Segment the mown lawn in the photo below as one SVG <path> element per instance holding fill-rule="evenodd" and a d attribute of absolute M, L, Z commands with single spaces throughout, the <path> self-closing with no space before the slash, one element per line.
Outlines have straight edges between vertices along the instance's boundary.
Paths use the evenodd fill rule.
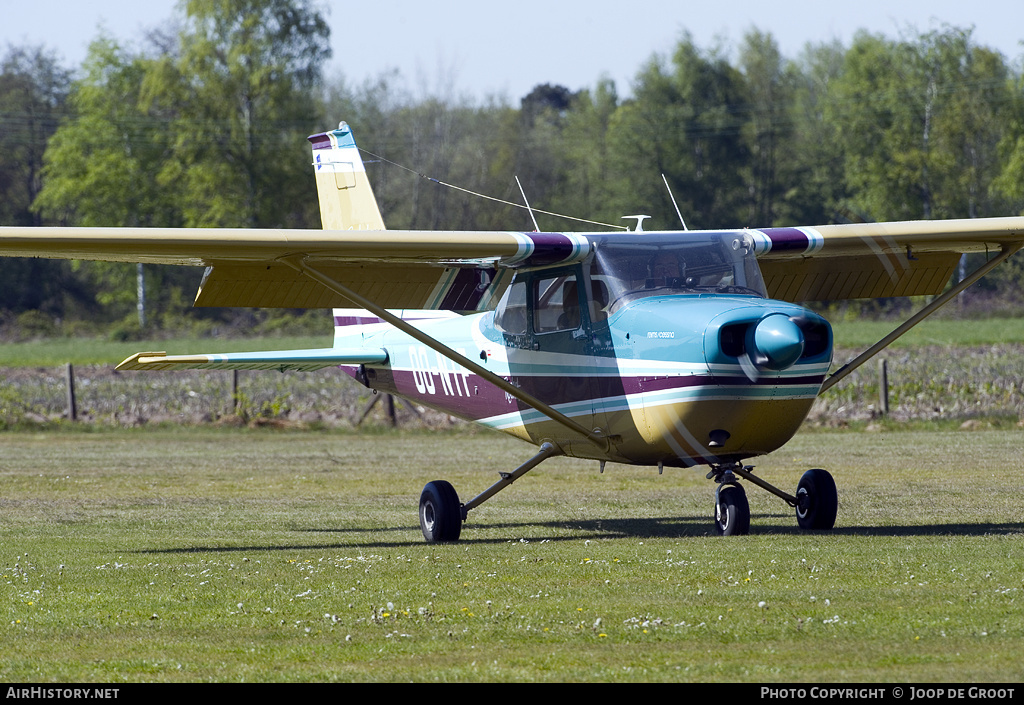
<path fill-rule="evenodd" d="M 0 344 L 0 367 L 46 367 L 63 365 L 67 363 L 78 365 L 92 365 L 96 364 L 115 365 L 137 352 L 149 352 L 162 351 L 171 354 L 237 352 L 265 350 L 281 350 L 331 347 L 333 341 L 330 333 L 320 336 L 302 336 L 234 339 L 183 339 L 144 341 L 115 341 L 103 339 L 77 338 L 59 338 L 13 343 L 9 342 Z M 327 314 L 325 311 L 325 329 L 329 329 Z"/>
<path fill-rule="evenodd" d="M 184 339 L 141 341 L 114 341 L 102 339 L 61 338 L 0 344 L 0 367 L 44 367 L 62 365 L 69 362 L 75 364 L 116 364 L 139 351 L 164 351 L 172 354 L 229 352 L 330 347 L 332 342 L 328 315 L 325 311 L 325 333 L 321 336 L 300 336 L 233 339 Z M 895 348 L 931 346 L 974 346 L 990 344 L 1024 343 L 1024 319 L 975 319 L 963 320 L 930 318 L 893 343 Z M 901 321 L 844 320 L 831 316 L 836 346 L 842 348 L 866 348 L 894 329 Z"/>
<path fill-rule="evenodd" d="M 634 468 L 553 458 L 472 514 L 458 545 L 424 545 L 414 509 L 424 482 L 446 477 L 466 500 L 531 454 L 530 446 L 490 433 L 375 432 L 363 433 L 194 428 L 3 433 L 0 437 L 0 587 L 3 591 L 0 677 L 7 681 L 793 681 L 1020 681 L 1024 674 L 1019 655 L 1024 619 L 1019 602 L 1024 585 L 1024 484 L 1014 472 L 1024 431 L 802 433 L 784 449 L 759 461 L 757 473 L 791 491 L 806 467 L 828 467 L 837 477 L 841 504 L 837 528 L 830 533 L 801 534 L 788 507 L 751 487 L 752 536 L 732 538 L 712 536 L 712 485 L 701 472 Z"/>

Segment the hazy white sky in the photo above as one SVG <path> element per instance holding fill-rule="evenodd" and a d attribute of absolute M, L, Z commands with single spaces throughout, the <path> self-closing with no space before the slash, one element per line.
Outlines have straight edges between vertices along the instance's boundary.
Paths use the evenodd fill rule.
<path fill-rule="evenodd" d="M 838 39 L 848 44 L 858 28 L 894 37 L 909 30 L 927 31 L 947 24 L 973 28 L 975 42 L 999 50 L 1014 62 L 1024 55 L 1024 0 L 973 0 L 859 0 L 849 3 L 802 0 L 701 0 L 515 0 L 501 3 L 476 0 L 377 0 L 359 3 L 334 0 L 313 1 L 324 10 L 332 30 L 330 72 L 357 83 L 396 67 L 414 92 L 423 90 L 448 97 L 502 95 L 515 102 L 539 83 L 559 83 L 574 90 L 592 85 L 604 74 L 615 80 L 621 94 L 627 94 L 633 76 L 653 53 L 669 53 L 683 32 L 689 31 L 699 46 L 710 47 L 720 40 L 734 47 L 752 27 L 773 33 L 785 56 L 796 57 L 806 43 Z M 101 28 L 122 42 L 138 41 L 147 29 L 164 25 L 175 13 L 176 0 L 0 0 L 0 51 L 8 44 L 43 44 L 57 51 L 68 65 L 78 65 Z"/>

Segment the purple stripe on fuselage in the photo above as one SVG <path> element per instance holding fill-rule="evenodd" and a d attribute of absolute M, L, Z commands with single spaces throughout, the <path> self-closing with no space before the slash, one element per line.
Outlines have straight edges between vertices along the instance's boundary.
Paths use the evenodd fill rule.
<path fill-rule="evenodd" d="M 645 377 L 629 377 L 621 378 L 620 385 L 625 394 L 637 394 L 645 391 L 649 392 L 677 388 L 682 388 L 714 384 L 714 379 L 708 375 L 689 375 L 685 376 L 657 377 L 653 378 Z"/>
<path fill-rule="evenodd" d="M 391 384 L 371 385 L 383 391 L 392 393 L 466 420 L 473 421 L 519 410 L 519 403 L 509 398 L 504 391 L 472 374 L 464 375 L 450 371 L 442 374 L 437 372 L 424 372 L 417 376 L 412 371 L 394 370 Z M 417 382 L 435 391 L 423 393 L 417 390 Z"/>
<path fill-rule="evenodd" d="M 771 249 L 773 252 L 780 251 L 798 251 L 803 252 L 809 249 L 811 243 L 807 235 L 803 232 L 795 228 L 770 228 L 759 231 L 770 237 L 771 243 Z"/>
<path fill-rule="evenodd" d="M 820 384 L 824 380 L 824 375 L 812 375 L 797 377 L 773 378 L 762 378 L 754 383 L 738 370 L 735 375 L 725 376 L 718 374 L 714 376 L 682 376 L 651 378 L 633 378 L 624 380 L 627 393 L 647 392 L 699 386 L 744 386 L 777 387 L 803 386 Z"/>
<path fill-rule="evenodd" d="M 341 327 L 372 324 L 383 323 L 382 319 L 374 316 L 334 316 L 334 323 L 335 327 Z"/>

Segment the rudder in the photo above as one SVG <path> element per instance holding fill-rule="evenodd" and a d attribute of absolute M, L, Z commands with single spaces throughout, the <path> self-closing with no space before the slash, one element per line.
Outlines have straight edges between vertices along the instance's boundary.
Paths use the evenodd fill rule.
<path fill-rule="evenodd" d="M 336 130 L 310 136 L 322 224 L 325 230 L 385 230 L 382 217 L 349 126 L 342 121 Z"/>

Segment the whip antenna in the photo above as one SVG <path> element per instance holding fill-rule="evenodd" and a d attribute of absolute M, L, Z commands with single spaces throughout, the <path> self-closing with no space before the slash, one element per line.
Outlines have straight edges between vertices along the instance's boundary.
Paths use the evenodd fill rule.
<path fill-rule="evenodd" d="M 540 209 L 530 209 L 524 205 L 501 199 L 458 186 L 429 176 L 364 149 L 360 147 L 360 152 L 369 156 L 375 161 L 393 166 L 430 181 L 440 186 L 446 187 L 463 193 L 517 208 L 527 208 L 546 215 L 619 230 L 626 230 L 625 226 L 585 219 Z M 367 164 L 372 160 L 366 160 Z"/>
<path fill-rule="evenodd" d="M 682 216 L 676 201 L 664 173 L 662 173 L 662 177 L 671 200 L 682 225 L 684 231 L 687 231 L 688 229 Z"/>
<path fill-rule="evenodd" d="M 521 193 L 527 209 L 528 210 L 536 232 L 540 232 L 539 227 L 535 218 L 533 211 L 525 194 L 525 192 L 517 176 L 514 176 Z"/>

